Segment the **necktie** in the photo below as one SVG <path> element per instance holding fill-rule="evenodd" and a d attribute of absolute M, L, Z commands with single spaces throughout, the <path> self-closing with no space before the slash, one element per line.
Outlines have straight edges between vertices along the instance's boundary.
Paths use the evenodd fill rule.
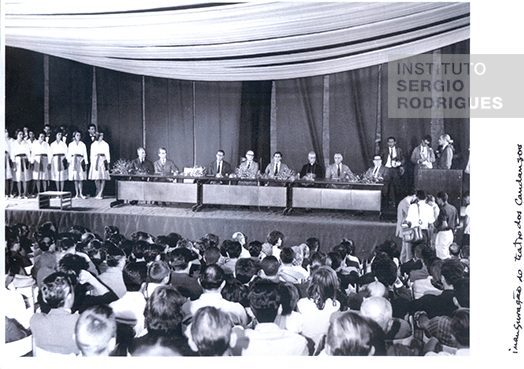
<path fill-rule="evenodd" d="M 278 162 L 275 166 L 274 175 L 277 175 L 278 173 L 279 167 Z"/>
<path fill-rule="evenodd" d="M 339 178 L 341 174 L 341 170 L 340 165 L 341 164 L 337 165 L 337 175 Z"/>
<path fill-rule="evenodd" d="M 220 174 L 221 174 L 222 162 L 219 162 L 218 164 L 217 173 Z"/>
<path fill-rule="evenodd" d="M 249 170 L 251 162 L 248 162 L 248 165 L 247 167 Z"/>

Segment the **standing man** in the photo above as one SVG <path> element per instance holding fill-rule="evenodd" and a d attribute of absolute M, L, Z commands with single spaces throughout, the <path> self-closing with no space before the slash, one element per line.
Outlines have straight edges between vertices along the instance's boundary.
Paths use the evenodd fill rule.
<path fill-rule="evenodd" d="M 326 170 L 326 179 L 334 179 L 339 180 L 350 179 L 354 179 L 356 178 L 348 166 L 342 163 L 343 157 L 341 153 L 334 153 L 334 164 L 329 165 Z"/>
<path fill-rule="evenodd" d="M 158 151 L 159 160 L 155 161 L 154 165 L 154 169 L 155 173 L 160 174 L 163 176 L 167 176 L 176 174 L 180 171 L 173 161 L 167 158 L 167 149 L 163 148 L 159 148 Z"/>
<path fill-rule="evenodd" d="M 316 152 L 312 151 L 308 153 L 308 163 L 304 164 L 300 172 L 300 178 L 305 179 L 313 180 L 318 179 L 324 179 L 324 170 L 323 166 L 316 162 Z"/>
<path fill-rule="evenodd" d="M 277 178 L 280 173 L 284 171 L 289 171 L 289 169 L 287 165 L 281 162 L 282 160 L 282 153 L 278 151 L 274 153 L 272 162 L 267 165 L 265 171 L 265 175 L 266 175 L 270 178 Z"/>
<path fill-rule="evenodd" d="M 433 169 L 433 164 L 436 160 L 434 151 L 431 147 L 431 143 L 432 139 L 430 135 L 426 135 L 423 139 L 420 144 L 413 151 L 411 157 L 411 161 L 415 166 L 415 177 L 419 169 Z"/>
<path fill-rule="evenodd" d="M 387 144 L 388 148 L 382 152 L 381 156 L 383 165 L 385 166 L 384 177 L 383 196 L 386 207 L 396 208 L 398 202 L 401 196 L 401 178 L 404 173 L 403 165 L 405 164 L 405 160 L 402 149 L 396 146 L 396 139 L 390 136 L 387 140 Z"/>
<path fill-rule="evenodd" d="M 91 147 L 93 143 L 97 141 L 97 127 L 93 124 L 89 124 L 87 131 L 87 133 L 83 135 L 83 141 L 86 146 L 87 154 L 88 157 L 91 158 Z M 94 197 L 99 194 L 92 180 L 88 180 L 85 184 L 85 191 L 90 197 Z M 91 167 L 93 164 L 93 162 L 90 162 L 89 167 L 86 172 L 91 173 Z"/>
<path fill-rule="evenodd" d="M 146 159 L 146 150 L 142 147 L 138 147 L 137 152 L 138 158 L 131 160 L 131 169 L 134 174 L 153 174 L 155 171 L 154 165 L 150 160 Z"/>
<path fill-rule="evenodd" d="M 451 169 L 454 150 L 452 144 L 452 140 L 448 134 L 440 135 L 438 142 L 440 146 L 440 155 L 438 159 L 437 166 L 438 169 Z"/>
<path fill-rule="evenodd" d="M 436 201 L 440 208 L 440 212 L 435 224 L 436 233 L 435 246 L 436 256 L 443 260 L 449 258 L 450 258 L 449 247 L 454 240 L 454 231 L 458 224 L 458 213 L 456 208 L 452 205 L 448 203 L 448 194 L 445 192 L 438 192 Z"/>
<path fill-rule="evenodd" d="M 216 156 L 216 160 L 211 163 L 208 168 L 208 174 L 210 174 L 220 178 L 221 177 L 229 176 L 231 172 L 231 164 L 224 160 L 225 152 L 221 149 L 217 151 Z"/>

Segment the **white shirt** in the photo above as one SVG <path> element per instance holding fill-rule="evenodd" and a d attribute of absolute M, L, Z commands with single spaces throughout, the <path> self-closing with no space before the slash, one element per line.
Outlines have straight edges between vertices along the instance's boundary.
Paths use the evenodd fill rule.
<path fill-rule="evenodd" d="M 419 226 L 423 229 L 428 229 L 429 225 L 435 222 L 434 211 L 432 207 L 423 201 L 419 201 L 418 203 L 411 204 L 408 210 L 406 221 L 411 222 L 411 227 Z"/>

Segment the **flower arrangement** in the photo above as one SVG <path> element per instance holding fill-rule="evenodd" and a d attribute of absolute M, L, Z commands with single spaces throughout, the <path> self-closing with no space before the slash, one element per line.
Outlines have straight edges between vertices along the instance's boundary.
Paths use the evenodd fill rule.
<path fill-rule="evenodd" d="M 130 171 L 131 163 L 125 159 L 119 158 L 113 165 L 113 167 L 111 171 L 111 174 L 121 174 L 125 175 L 130 174 Z"/>
<path fill-rule="evenodd" d="M 184 176 L 195 177 L 202 177 L 206 175 L 207 173 L 207 168 L 200 166 L 193 166 L 195 167 L 187 168 L 189 170 L 184 170 Z"/>
<path fill-rule="evenodd" d="M 272 178 L 277 180 L 288 181 L 293 181 L 298 178 L 297 173 L 293 170 L 289 168 L 283 168 L 276 174 L 278 175 L 274 176 L 264 175 L 263 178 Z"/>
<path fill-rule="evenodd" d="M 230 175 L 230 178 L 240 178 L 255 179 L 259 177 L 261 175 L 257 172 L 255 172 L 251 169 L 246 168 L 242 166 L 239 166 L 239 167 L 235 169 L 235 171 L 234 175 Z"/>

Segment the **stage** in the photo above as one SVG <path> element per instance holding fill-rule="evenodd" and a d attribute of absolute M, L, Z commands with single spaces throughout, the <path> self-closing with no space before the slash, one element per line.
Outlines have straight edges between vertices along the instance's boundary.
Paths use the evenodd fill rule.
<path fill-rule="evenodd" d="M 103 235 L 104 226 L 112 225 L 118 227 L 121 233 L 127 237 L 137 231 L 146 231 L 154 236 L 165 235 L 173 231 L 191 240 L 197 239 L 208 233 L 213 233 L 219 236 L 221 240 L 228 238 L 236 231 L 242 231 L 248 238 L 248 242 L 255 240 L 264 242 L 267 234 L 273 230 L 280 230 L 285 236 L 284 245 L 292 246 L 300 244 L 310 237 L 320 238 L 321 251 L 327 252 L 344 238 L 350 238 L 355 241 L 357 257 L 366 257 L 375 246 L 387 239 L 394 239 L 400 247 L 400 239 L 394 237 L 396 223 L 392 221 L 380 220 L 376 213 L 367 213 L 336 210 L 314 210 L 294 209 L 292 213 L 287 215 L 282 214 L 283 209 L 262 207 L 204 206 L 197 212 L 192 211 L 192 205 L 167 203 L 166 206 L 141 203 L 137 205 L 125 204 L 111 208 L 111 203 L 115 201 L 115 197 L 107 197 L 101 200 L 92 198 L 72 200 L 72 208 L 63 210 L 55 209 L 38 209 L 38 198 L 22 199 L 5 199 L 6 224 L 26 223 L 32 231 L 36 230 L 37 225 L 49 220 L 55 223 L 61 232 L 66 232 L 72 225 L 81 225 L 90 229 L 95 233 Z"/>

